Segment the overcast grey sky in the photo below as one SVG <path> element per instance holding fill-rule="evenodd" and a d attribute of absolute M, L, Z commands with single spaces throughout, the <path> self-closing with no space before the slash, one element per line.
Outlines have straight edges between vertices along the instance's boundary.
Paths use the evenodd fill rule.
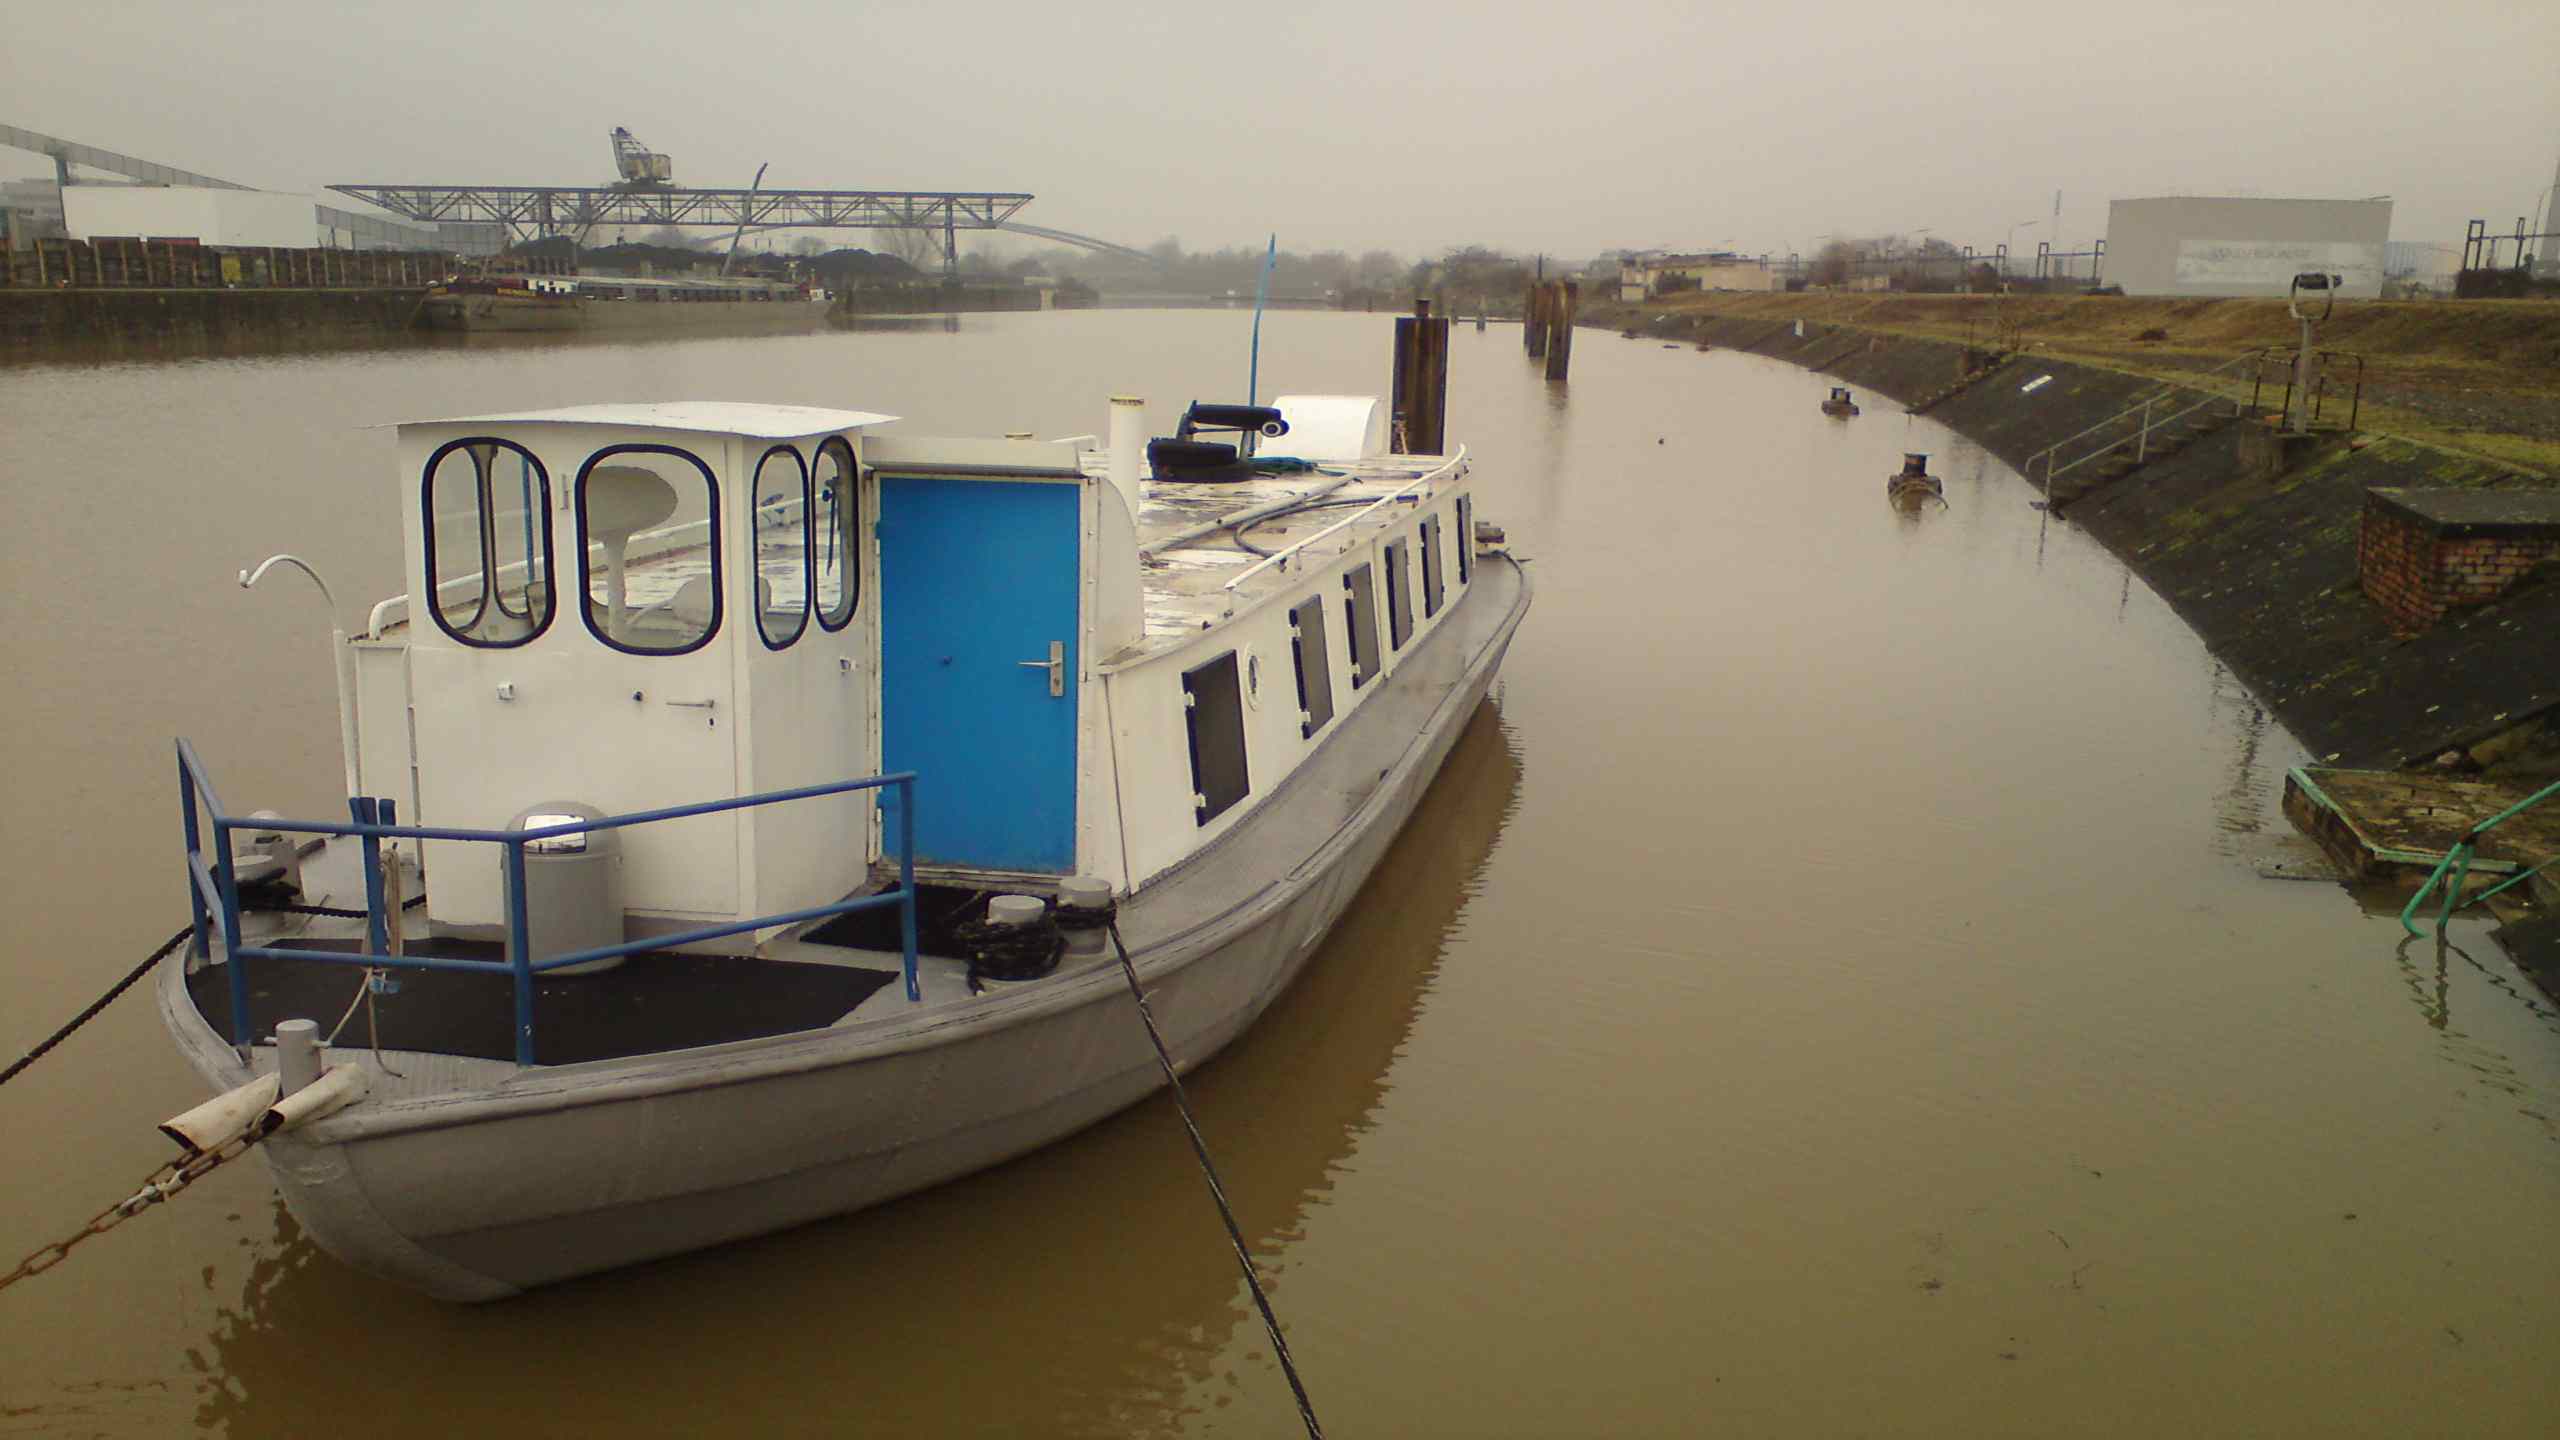
<path fill-rule="evenodd" d="M 606 132 L 619 123 L 672 157 L 678 183 L 742 186 L 768 160 L 768 185 L 1026 190 L 1040 196 L 1022 219 L 1138 244 L 1173 234 L 1194 250 L 1280 234 L 1284 247 L 1429 250 L 1466 241 L 1579 256 L 1613 245 L 1801 249 L 1816 235 L 1918 230 L 1976 246 L 2044 238 L 2057 188 L 2068 248 L 2103 230 L 2108 197 L 2177 193 L 2396 197 L 2394 239 L 2458 240 L 2468 217 L 2508 226 L 2551 181 L 2560 152 L 2560 3 L 2545 0 L 2318 0 L 1759 4 L 1729 7 L 1616 0 L 1531 6 L 1346 0 L 1107 7 L 1015 3 L 519 3 L 224 0 L 20 0 L 0 28 L 0 120 L 266 188 L 313 189 L 335 182 L 600 184 L 612 178 Z M 0 150 L 0 174 L 44 174 L 41 158 Z"/>

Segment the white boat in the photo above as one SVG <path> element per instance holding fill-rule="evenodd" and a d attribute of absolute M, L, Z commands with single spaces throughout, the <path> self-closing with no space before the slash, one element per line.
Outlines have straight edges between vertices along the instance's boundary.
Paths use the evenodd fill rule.
<path fill-rule="evenodd" d="M 258 1147 L 304 1230 L 347 1263 L 450 1300 L 479 1300 L 850 1211 L 996 1163 L 1091 1125 L 1163 1083 L 1118 960 L 1091 928 L 1051 935 L 1053 920 L 1115 918 L 1177 1068 L 1214 1055 L 1286 987 L 1360 888 L 1489 687 L 1531 597 L 1522 570 L 1475 519 L 1466 456 L 1390 455 L 1378 400 L 1307 395 L 1260 410 L 1195 406 L 1177 443 L 1147 447 L 1139 402 L 1115 400 L 1109 441 L 933 440 L 883 433 L 884 414 L 731 403 L 605 405 L 400 425 L 393 476 L 410 580 L 347 647 L 350 821 L 287 821 L 226 809 L 201 758 L 179 746 L 199 940 L 163 963 L 156 994 L 176 1046 L 212 1088 L 305 1083 L 308 1052 L 274 1035 L 294 1018 L 343 1031 L 325 1063 L 366 1070 L 363 1099 Z M 1189 437 L 1195 419 L 1269 436 L 1257 462 L 1224 462 Z"/>

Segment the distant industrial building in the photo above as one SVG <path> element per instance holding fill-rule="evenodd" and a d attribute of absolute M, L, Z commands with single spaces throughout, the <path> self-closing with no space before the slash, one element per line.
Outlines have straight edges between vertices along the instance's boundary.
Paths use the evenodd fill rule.
<path fill-rule="evenodd" d="M 310 248 L 319 244 L 313 199 L 309 195 L 211 187 L 82 184 L 65 187 L 61 193 L 66 230 L 72 239 L 86 241 L 104 237 L 183 238 L 218 247 Z"/>
<path fill-rule="evenodd" d="M 57 238 L 65 235 L 63 210 L 57 185 L 49 179 L 0 180 L 0 228 L 5 230 L 7 249 L 27 249 L 40 239 Z"/>
<path fill-rule="evenodd" d="M 2312 271 L 2341 277 L 2343 298 L 2378 298 L 2382 293 L 2392 205 L 2389 199 L 2353 200 L 2161 197 L 2112 201 L 2105 250 L 2106 278 L 2130 296 L 2284 296 L 2296 274 Z"/>
<path fill-rule="evenodd" d="M 1632 302 L 1683 291 L 1734 291 L 1759 292 L 1785 289 L 1784 277 L 1763 258 L 1723 252 L 1686 255 L 1670 254 L 1631 255 L 1623 258 L 1620 265 L 1621 301 Z"/>

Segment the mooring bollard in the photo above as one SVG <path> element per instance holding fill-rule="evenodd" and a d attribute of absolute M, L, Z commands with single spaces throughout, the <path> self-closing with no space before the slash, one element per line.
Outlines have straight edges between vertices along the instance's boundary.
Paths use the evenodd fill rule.
<path fill-rule="evenodd" d="M 279 1098 L 292 1095 L 318 1079 L 323 1067 L 316 1023 L 308 1019 L 289 1019 L 278 1023 L 275 1029 Z"/>

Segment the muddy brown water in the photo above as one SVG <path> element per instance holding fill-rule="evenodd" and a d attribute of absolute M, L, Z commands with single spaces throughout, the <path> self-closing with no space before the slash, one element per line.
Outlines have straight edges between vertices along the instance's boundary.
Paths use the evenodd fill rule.
<path fill-rule="evenodd" d="M 1540 590 L 1501 684 L 1359 904 L 1299 986 L 1194 1084 L 1202 1120 L 1332 1435 L 2549 1434 L 2560 1344 L 2560 1026 L 2477 930 L 2408 947 L 2332 887 L 2259 877 L 2290 845 L 2274 804 L 2295 748 L 2138 579 L 2067 526 L 2044 529 L 2019 478 L 1941 428 L 1876 399 L 1847 424 L 1820 417 L 1821 378 L 1768 362 L 1585 334 L 1569 393 L 1540 383 L 1508 328 L 1454 335 L 1450 419 Z M 0 1434 L 982 1434 L 1288 1436 L 1298 1425 L 1169 1106 L 1159 1099 L 1024 1161 L 861 1215 L 476 1309 L 442 1307 L 351 1273 L 300 1237 L 255 1164 L 238 1164 L 0 1297 Z M 8 822 L 0 833 L 12 1057 L 181 921 L 171 735 L 195 738 L 234 806 L 326 811 L 338 767 L 323 623 L 296 576 L 239 592 L 234 572 L 277 549 L 317 563 L 351 622 L 399 581 L 385 422 L 612 398 L 764 399 L 889 410 L 923 434 L 1094 431 L 1113 391 L 1146 394 L 1160 427 L 1190 398 L 1232 398 L 1245 376 L 1241 314 L 1112 312 L 968 318 L 956 328 L 641 344 L 559 340 L 208 359 L 129 358 L 0 368 Z M 166 1150 L 151 1126 L 199 1096 L 137 997 L 0 1093 L 0 1263 L 124 1196 Z M 1265 321 L 1264 391 L 1384 388 L 1386 318 L 1279 313 Z M 1930 452 L 1947 504 L 1898 514 L 1882 493 L 1905 448 Z"/>

